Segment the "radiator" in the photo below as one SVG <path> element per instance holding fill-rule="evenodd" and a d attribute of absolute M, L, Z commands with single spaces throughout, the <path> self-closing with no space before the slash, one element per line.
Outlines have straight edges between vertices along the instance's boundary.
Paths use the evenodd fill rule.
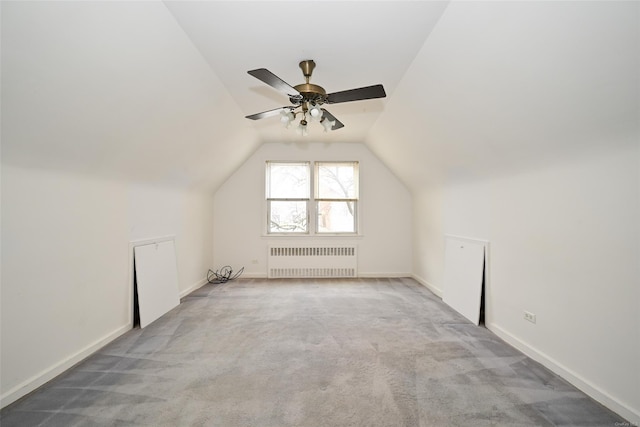
<path fill-rule="evenodd" d="M 334 245 L 330 246 L 306 245 L 289 246 L 285 245 L 276 245 L 268 247 L 268 278 L 324 278 L 357 277 L 357 246 L 353 245 L 343 246 Z"/>

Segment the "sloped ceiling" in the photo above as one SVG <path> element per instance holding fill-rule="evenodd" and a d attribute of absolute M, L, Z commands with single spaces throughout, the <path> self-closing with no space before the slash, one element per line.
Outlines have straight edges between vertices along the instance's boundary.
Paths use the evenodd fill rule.
<path fill-rule="evenodd" d="M 2 2 L 2 161 L 6 163 L 32 168 L 43 168 L 160 185 L 213 189 L 227 178 L 259 145 L 259 134 L 248 125 L 236 103 L 162 2 Z"/>
<path fill-rule="evenodd" d="M 385 107 L 385 111 L 369 133 L 368 144 L 415 192 L 425 187 L 494 177 L 561 162 L 640 142 L 640 2 L 576 2 L 451 2 Z"/>
<path fill-rule="evenodd" d="M 301 140 L 293 131 L 283 129 L 276 118 L 249 121 L 243 116 L 289 104 L 286 96 L 247 74 L 247 70 L 265 67 L 292 85 L 304 82 L 297 62 L 312 58 L 318 64 L 311 81 L 331 92 L 382 83 L 388 98 L 333 105 L 328 108 L 346 127 L 326 134 L 317 123 L 306 139 L 331 143 L 364 142 L 414 191 L 438 181 L 472 179 L 504 173 L 618 145 L 638 143 L 639 2 L 434 2 L 428 1 L 276 2 L 270 1 L 2 2 L 2 161 L 28 167 L 50 168 L 142 181 L 215 189 L 263 142 Z"/>

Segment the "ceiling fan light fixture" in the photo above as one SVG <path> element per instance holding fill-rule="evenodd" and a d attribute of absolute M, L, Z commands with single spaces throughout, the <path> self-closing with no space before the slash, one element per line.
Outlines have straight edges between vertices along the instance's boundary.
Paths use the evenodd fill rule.
<path fill-rule="evenodd" d="M 320 123 L 322 124 L 324 128 L 324 132 L 327 132 L 333 128 L 334 125 L 335 127 L 336 121 L 334 120 L 330 120 L 326 118 L 324 118 Z"/>
<path fill-rule="evenodd" d="M 308 134 L 307 125 L 307 121 L 303 118 L 300 122 L 296 130 L 297 130 L 297 133 L 302 136 L 307 136 Z"/>
<path fill-rule="evenodd" d="M 289 110 L 282 110 L 280 114 L 281 114 L 280 122 L 283 124 L 285 128 L 288 128 L 291 123 L 294 119 L 295 117 L 293 113 Z"/>
<path fill-rule="evenodd" d="M 322 109 L 321 111 L 320 105 L 316 104 L 315 104 L 310 107 L 309 111 L 310 117 L 316 120 L 320 120 L 322 118 L 323 114 Z"/>

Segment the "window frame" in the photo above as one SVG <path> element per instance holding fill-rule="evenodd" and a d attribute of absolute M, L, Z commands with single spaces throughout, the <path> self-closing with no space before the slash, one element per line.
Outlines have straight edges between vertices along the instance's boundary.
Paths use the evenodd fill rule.
<path fill-rule="evenodd" d="M 335 236 L 339 237 L 360 236 L 360 197 L 359 193 L 360 181 L 360 160 L 328 160 L 324 161 L 306 160 L 265 160 L 265 186 L 264 201 L 265 205 L 263 218 L 264 236 L 269 237 L 300 237 L 304 236 L 327 237 Z M 270 169 L 270 164 L 307 164 L 309 169 L 309 198 L 277 198 L 269 197 Z M 355 198 L 343 198 L 333 199 L 317 198 L 318 190 L 318 167 L 323 164 L 349 164 L 354 166 L 355 170 L 354 184 L 356 188 Z M 342 232 L 324 232 L 318 230 L 318 203 L 323 201 L 353 202 L 353 211 L 354 231 Z M 271 231 L 271 201 L 298 201 L 306 203 L 306 231 L 291 232 Z"/>

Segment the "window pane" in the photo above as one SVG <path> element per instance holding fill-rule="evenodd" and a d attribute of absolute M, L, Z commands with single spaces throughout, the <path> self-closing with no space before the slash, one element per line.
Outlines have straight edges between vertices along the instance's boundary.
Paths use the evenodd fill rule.
<path fill-rule="evenodd" d="M 356 202 L 350 201 L 339 202 L 319 201 L 317 204 L 317 228 L 319 233 L 352 233 L 356 232 L 354 219 Z"/>
<path fill-rule="evenodd" d="M 267 169 L 267 198 L 309 198 L 310 178 L 309 167 L 309 163 L 275 163 L 269 162 Z"/>
<path fill-rule="evenodd" d="M 270 201 L 269 232 L 276 233 L 298 233 L 307 231 L 307 205 L 306 201 Z"/>
<path fill-rule="evenodd" d="M 357 180 L 358 182 L 357 169 L 357 163 L 353 162 L 347 163 L 317 163 L 317 181 L 316 198 L 321 199 L 357 199 L 358 195 Z"/>

